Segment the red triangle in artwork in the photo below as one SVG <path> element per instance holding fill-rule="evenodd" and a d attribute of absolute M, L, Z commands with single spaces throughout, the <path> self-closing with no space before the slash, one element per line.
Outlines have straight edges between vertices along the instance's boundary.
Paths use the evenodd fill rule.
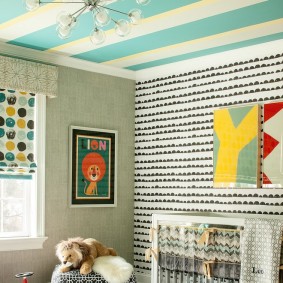
<path fill-rule="evenodd" d="M 278 141 L 271 136 L 266 133 L 264 133 L 264 143 L 263 156 L 264 160 L 274 149 L 279 143 L 279 141 Z"/>
<path fill-rule="evenodd" d="M 274 116 L 282 109 L 283 109 L 283 102 L 278 102 L 276 103 L 272 103 L 264 105 L 264 122 L 265 122 Z"/>
<path fill-rule="evenodd" d="M 263 184 L 272 184 L 272 183 L 269 179 L 265 173 L 263 173 Z"/>

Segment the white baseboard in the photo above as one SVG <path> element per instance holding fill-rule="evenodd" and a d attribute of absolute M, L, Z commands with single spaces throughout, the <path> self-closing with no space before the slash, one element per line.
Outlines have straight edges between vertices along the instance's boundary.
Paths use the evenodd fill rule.
<path fill-rule="evenodd" d="M 151 277 L 152 276 L 143 274 L 136 272 L 135 273 L 136 278 L 137 282 L 138 283 L 151 283 Z"/>

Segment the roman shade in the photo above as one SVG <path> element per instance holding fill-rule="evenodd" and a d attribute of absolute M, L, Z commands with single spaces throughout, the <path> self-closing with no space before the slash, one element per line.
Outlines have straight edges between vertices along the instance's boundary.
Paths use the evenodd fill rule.
<path fill-rule="evenodd" d="M 36 151 L 36 134 L 35 130 L 36 120 L 36 102 L 38 95 L 45 95 L 51 97 L 57 97 L 57 90 L 58 68 L 55 66 L 47 65 L 4 56 L 0 56 L 0 175 L 5 176 L 13 174 L 29 174 L 34 172 L 37 166 L 35 153 Z"/>
<path fill-rule="evenodd" d="M 33 173 L 36 166 L 35 153 L 35 111 L 36 98 L 34 94 L 30 93 L 0 88 L 0 171 L 5 174 L 10 173 Z"/>

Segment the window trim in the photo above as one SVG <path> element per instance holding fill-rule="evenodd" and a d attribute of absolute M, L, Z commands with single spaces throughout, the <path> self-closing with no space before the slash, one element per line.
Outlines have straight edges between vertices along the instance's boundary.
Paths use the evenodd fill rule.
<path fill-rule="evenodd" d="M 37 145 L 37 168 L 38 172 L 36 182 L 37 186 L 35 199 L 36 198 L 35 210 L 36 212 L 36 226 L 31 232 L 31 237 L 0 238 L 0 251 L 30 250 L 31 249 L 43 249 L 43 243 L 48 239 L 45 235 L 45 149 L 46 127 L 46 97 L 43 95 L 38 95 L 36 99 L 38 104 L 36 114 L 36 125 L 37 129 L 36 133 Z"/>
<path fill-rule="evenodd" d="M 43 244 L 47 239 L 47 237 L 28 237 L 24 238 L 4 238 L 0 239 L 0 251 L 7 251 L 26 250 L 37 249 L 41 249 L 43 248 Z"/>

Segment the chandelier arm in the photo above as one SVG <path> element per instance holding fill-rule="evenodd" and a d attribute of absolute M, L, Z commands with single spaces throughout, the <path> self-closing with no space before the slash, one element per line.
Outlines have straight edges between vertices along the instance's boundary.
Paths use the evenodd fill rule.
<path fill-rule="evenodd" d="M 71 16 L 75 16 L 77 18 L 86 10 L 88 6 L 86 4 L 85 6 L 81 8 L 72 14 L 71 15 Z"/>
<path fill-rule="evenodd" d="M 39 4 L 52 4 L 50 3 L 55 4 L 65 4 L 63 3 L 72 4 L 84 4 L 84 2 L 71 2 L 59 1 L 53 2 L 55 1 L 41 1 L 39 0 Z"/>
<path fill-rule="evenodd" d="M 60 4 L 65 3 L 70 4 L 74 3 L 75 4 L 85 4 L 85 7 L 84 8 L 88 6 L 84 3 L 86 2 L 71 2 L 59 1 L 53 2 L 55 1 L 43 1 L 39 0 L 39 4 L 52 4 L 50 3 L 56 4 Z M 125 15 L 129 16 L 127 15 L 129 14 L 115 9 L 111 8 L 101 5 L 100 5 L 96 3 L 94 6 L 94 7 L 98 7 L 105 8 L 112 11 Z"/>
<path fill-rule="evenodd" d="M 109 7 L 97 4 L 96 5 L 96 6 L 104 8 L 118 13 L 123 14 L 128 16 L 128 13 L 123 12 L 115 9 L 109 8 Z"/>

